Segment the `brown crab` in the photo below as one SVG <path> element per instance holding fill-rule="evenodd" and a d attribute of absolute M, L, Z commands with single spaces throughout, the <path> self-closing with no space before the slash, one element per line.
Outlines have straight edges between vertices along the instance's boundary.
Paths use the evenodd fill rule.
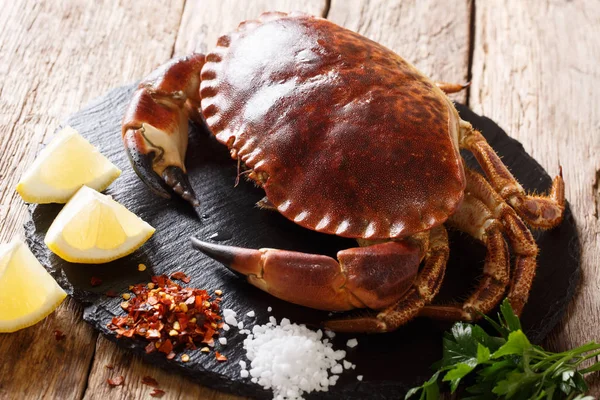
<path fill-rule="evenodd" d="M 339 251 L 337 258 L 273 249 L 251 250 L 193 240 L 199 250 L 247 276 L 250 283 L 282 299 L 313 308 L 336 311 L 364 308 L 379 310 L 375 315 L 328 321 L 325 326 L 338 331 L 391 331 L 418 315 L 455 320 L 471 320 L 491 310 L 507 292 L 513 307 L 519 314 L 527 300 L 536 268 L 537 245 L 523 220 L 533 227 L 545 229 L 559 225 L 564 211 L 564 184 L 560 175 L 555 178 L 548 196 L 528 196 L 480 133 L 461 118 L 445 93 L 459 91 L 463 85 L 436 84 L 389 49 L 326 20 L 298 13 L 271 13 L 265 13 L 257 20 L 242 22 L 234 33 L 220 37 L 215 50 L 207 55 L 197 54 L 170 61 L 148 76 L 140 85 L 124 117 L 122 136 L 136 173 L 157 193 L 168 197 L 170 189 L 197 207 L 198 202 L 185 174 L 188 118 L 207 125 L 214 135 L 249 172 L 247 176 L 265 190 L 266 198 L 259 205 L 276 210 L 302 227 L 326 233 L 358 239 L 360 247 Z M 445 222 L 481 241 L 488 248 L 482 277 L 474 291 L 462 305 L 430 305 L 441 285 L 449 252 Z M 490 181 L 464 166 L 458 149 L 471 150 Z M 511 274 L 506 235 L 516 255 Z"/>

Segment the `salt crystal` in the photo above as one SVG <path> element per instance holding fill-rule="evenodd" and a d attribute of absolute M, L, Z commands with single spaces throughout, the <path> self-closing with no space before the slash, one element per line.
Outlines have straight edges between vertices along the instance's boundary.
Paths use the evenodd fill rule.
<path fill-rule="evenodd" d="M 362 381 L 363 379 L 363 375 L 358 375 L 357 378 L 358 381 Z"/>
<path fill-rule="evenodd" d="M 222 328 L 224 331 L 228 331 L 230 330 L 230 326 L 227 324 L 223 324 Z"/>
<path fill-rule="evenodd" d="M 343 363 L 344 368 L 346 369 L 350 369 L 352 367 L 352 363 L 348 361 L 344 360 Z"/>
<path fill-rule="evenodd" d="M 335 337 L 335 333 L 334 332 L 329 330 L 325 330 L 325 335 L 331 339 L 333 339 Z"/>
<path fill-rule="evenodd" d="M 236 320 L 235 316 L 231 315 L 229 315 L 224 317 L 226 323 L 230 325 L 234 325 L 234 326 L 238 324 L 237 320 Z"/>
<path fill-rule="evenodd" d="M 230 309 L 224 309 L 222 312 L 223 316 L 225 317 L 229 316 L 233 316 L 233 317 L 237 316 L 237 314 L 234 310 Z"/>
<path fill-rule="evenodd" d="M 271 316 L 269 318 L 269 322 L 274 325 L 276 325 L 277 324 L 276 319 L 275 317 Z"/>
<path fill-rule="evenodd" d="M 248 317 L 253 317 L 255 316 L 255 312 L 252 310 L 250 311 L 246 314 Z"/>
<path fill-rule="evenodd" d="M 358 343 L 357 339 L 351 339 L 347 341 L 347 347 L 352 348 L 356 347 Z"/>
<path fill-rule="evenodd" d="M 272 311 L 272 307 L 270 305 L 267 309 L 268 312 L 271 312 Z"/>
<path fill-rule="evenodd" d="M 343 369 L 341 365 L 340 364 L 336 364 L 331 368 L 331 372 L 334 374 L 341 374 L 343 371 Z"/>
<path fill-rule="evenodd" d="M 221 345 L 226 345 L 227 343 L 227 339 L 225 337 L 221 337 L 218 339 Z"/>
<path fill-rule="evenodd" d="M 249 376 L 249 372 L 246 370 L 244 369 L 240 371 L 240 376 L 243 378 L 247 378 Z"/>
<path fill-rule="evenodd" d="M 239 364 L 242 369 L 246 369 L 247 365 L 248 364 L 244 361 L 243 360 L 239 361 Z"/>
<path fill-rule="evenodd" d="M 244 328 L 244 324 L 241 320 L 237 325 L 240 330 Z"/>

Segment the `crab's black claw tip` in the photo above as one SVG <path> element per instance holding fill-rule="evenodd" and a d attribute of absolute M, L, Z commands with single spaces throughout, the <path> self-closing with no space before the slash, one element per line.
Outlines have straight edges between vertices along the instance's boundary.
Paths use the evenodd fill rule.
<path fill-rule="evenodd" d="M 137 132 L 130 130 L 124 138 L 125 146 L 128 157 L 134 170 L 141 180 L 156 194 L 164 198 L 170 198 L 171 196 L 167 186 L 163 179 L 153 170 L 153 161 L 155 157 L 155 152 L 151 151 L 147 153 L 143 153 L 136 144 L 135 133 Z"/>
<path fill-rule="evenodd" d="M 250 275 L 259 276 L 262 270 L 261 261 L 262 255 L 261 251 L 257 250 L 217 244 L 203 241 L 191 236 L 192 246 L 206 255 L 223 264 L 232 271 L 246 276 Z"/>
<path fill-rule="evenodd" d="M 188 202 L 195 208 L 199 207 L 200 203 L 197 198 L 195 193 L 189 181 L 187 174 L 179 167 L 173 166 L 169 166 L 164 171 L 162 175 L 165 182 L 175 193 Z"/>
<path fill-rule="evenodd" d="M 237 253 L 237 248 L 230 246 L 221 245 L 213 243 L 202 241 L 194 237 L 191 237 L 192 246 L 206 255 L 225 265 L 229 267 L 234 261 L 236 257 Z"/>

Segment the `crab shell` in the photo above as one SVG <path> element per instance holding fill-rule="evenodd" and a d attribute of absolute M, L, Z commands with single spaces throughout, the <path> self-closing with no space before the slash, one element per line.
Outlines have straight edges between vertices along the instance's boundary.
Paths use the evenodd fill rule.
<path fill-rule="evenodd" d="M 216 49 L 208 55 L 201 73 L 201 105 L 206 122 L 219 141 L 229 146 L 233 157 L 238 158 L 251 170 L 272 204 L 287 218 L 306 228 L 326 233 L 355 238 L 379 239 L 403 237 L 429 229 L 444 222 L 460 206 L 466 182 L 457 143 L 460 118 L 452 103 L 435 84 L 410 64 L 387 48 L 326 20 L 301 14 L 267 13 L 257 21 L 244 21 L 235 32 L 219 38 Z"/>

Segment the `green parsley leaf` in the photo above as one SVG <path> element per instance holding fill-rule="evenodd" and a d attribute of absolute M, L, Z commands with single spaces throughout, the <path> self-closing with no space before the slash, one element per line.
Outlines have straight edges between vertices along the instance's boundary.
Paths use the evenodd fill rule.
<path fill-rule="evenodd" d="M 500 307 L 500 311 L 502 315 L 504 322 L 504 326 L 511 332 L 521 330 L 521 326 L 519 318 L 515 314 L 510 304 L 510 302 L 507 297 L 502 303 Z"/>
<path fill-rule="evenodd" d="M 525 335 L 521 330 L 516 330 L 518 331 L 511 332 L 508 337 L 508 341 L 501 347 L 497 351 L 493 353 L 492 358 L 495 359 L 508 355 L 521 355 L 533 346 L 531 344 Z"/>
<path fill-rule="evenodd" d="M 448 371 L 442 380 L 445 381 L 449 381 L 451 386 L 451 392 L 454 393 L 458 386 L 462 378 L 473 370 L 477 365 L 477 359 L 473 358 L 455 365 L 455 367 Z"/>

